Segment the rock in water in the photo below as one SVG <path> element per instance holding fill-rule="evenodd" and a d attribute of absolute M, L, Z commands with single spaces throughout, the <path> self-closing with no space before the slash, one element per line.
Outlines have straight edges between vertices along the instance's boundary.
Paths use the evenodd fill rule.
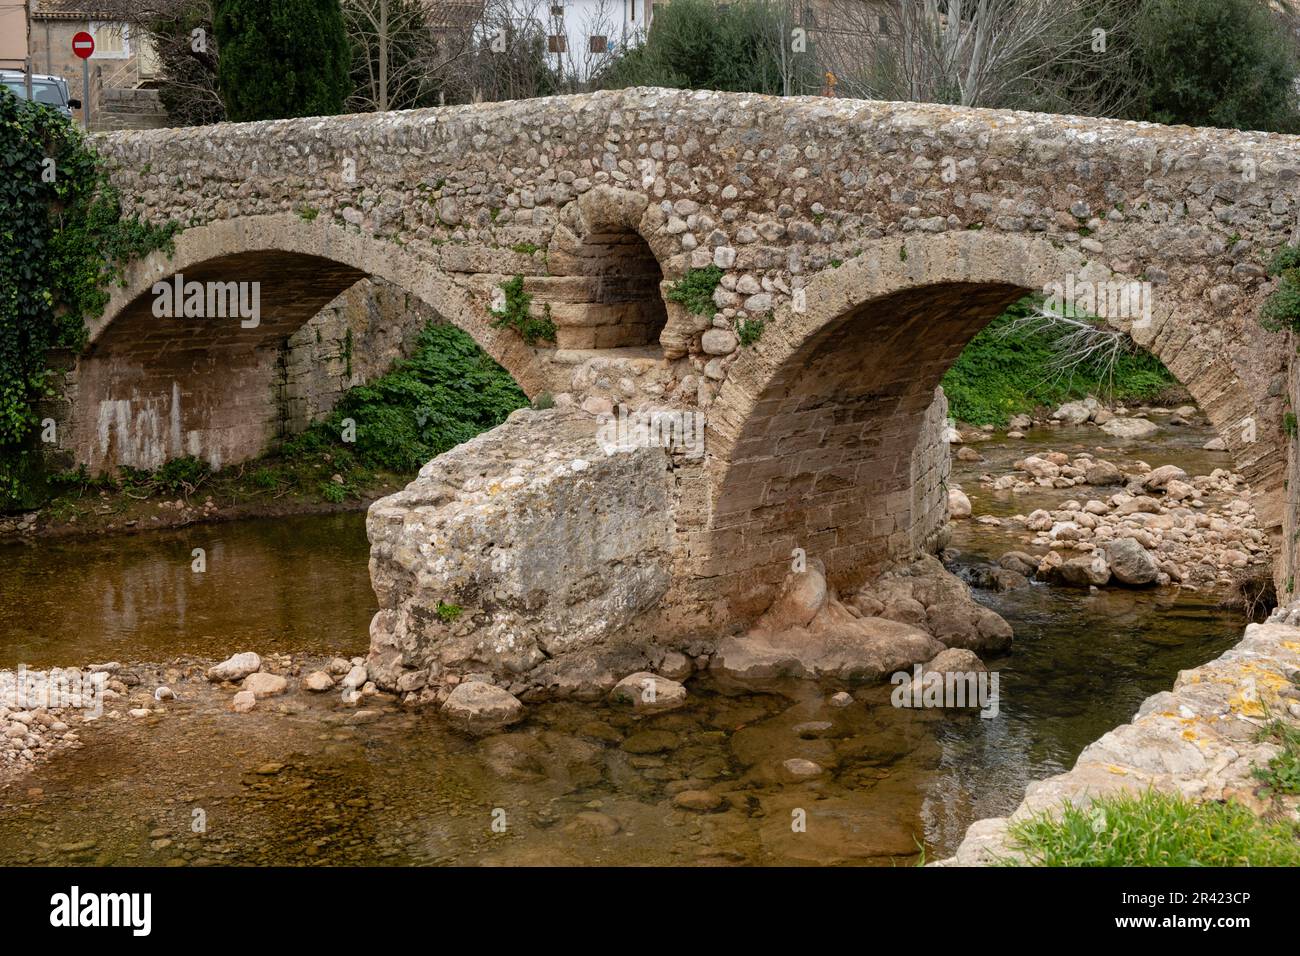
<path fill-rule="evenodd" d="M 956 519 L 967 518 L 971 516 L 972 506 L 969 498 L 961 489 L 951 488 L 948 492 L 948 508 L 950 517 Z"/>
<path fill-rule="evenodd" d="M 302 686 L 309 691 L 318 693 L 328 691 L 334 687 L 334 681 L 329 674 L 323 671 L 315 671 L 307 676 L 302 682 Z"/>
<path fill-rule="evenodd" d="M 255 672 L 259 671 L 262 663 L 259 655 L 254 652 L 243 652 L 234 655 L 226 660 L 214 666 L 207 671 L 207 679 L 215 683 L 225 681 L 238 681 Z"/>
<path fill-rule="evenodd" d="M 630 705 L 635 713 L 657 713 L 675 709 L 686 703 L 687 691 L 681 683 L 649 672 L 637 672 L 621 680 L 610 693 L 609 698 L 614 705 Z"/>
<path fill-rule="evenodd" d="M 243 691 L 252 692 L 257 699 L 279 695 L 286 692 L 288 684 L 286 677 L 278 675 L 258 672 L 247 676 L 241 684 Z"/>
<path fill-rule="evenodd" d="M 1122 583 L 1137 586 L 1150 585 L 1156 582 L 1159 571 L 1155 558 L 1137 541 L 1132 538 L 1127 537 L 1113 539 L 1105 544 L 1104 549 L 1113 577 Z"/>
<path fill-rule="evenodd" d="M 1116 417 L 1100 427 L 1104 432 L 1116 438 L 1127 439 L 1138 439 L 1150 437 L 1156 434 L 1159 430 L 1158 426 L 1146 419 Z"/>
<path fill-rule="evenodd" d="M 481 681 L 469 681 L 457 685 L 442 706 L 442 711 L 449 721 L 462 729 L 474 732 L 482 732 L 494 730 L 516 722 L 524 716 L 524 708 L 521 702 L 506 690 Z"/>

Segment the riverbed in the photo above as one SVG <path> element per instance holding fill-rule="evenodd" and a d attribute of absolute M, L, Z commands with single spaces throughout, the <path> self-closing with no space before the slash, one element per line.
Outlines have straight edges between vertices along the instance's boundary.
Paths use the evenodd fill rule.
<path fill-rule="evenodd" d="M 850 706 L 835 707 L 823 687 L 794 681 L 779 693 L 729 696 L 700 675 L 688 681 L 688 707 L 650 718 L 580 702 L 530 705 L 526 722 L 482 740 L 460 735 L 432 712 L 413 712 L 380 700 L 349 708 L 333 693 L 272 698 L 247 715 L 230 712 L 227 691 L 191 675 L 238 650 L 289 656 L 303 673 L 337 655 L 364 655 L 374 598 L 369 586 L 363 516 L 346 514 L 190 526 L 180 531 L 76 542 L 50 541 L 0 547 L 0 666 L 71 666 L 113 660 L 143 683 L 166 680 L 179 697 L 160 716 L 101 718 L 82 732 L 84 746 L 64 752 L 0 792 L 0 864 L 200 865 L 205 864 L 912 864 L 950 854 L 971 821 L 1013 810 L 1029 782 L 1067 769 L 1086 744 L 1131 716 L 1141 699 L 1235 643 L 1245 621 L 1214 592 L 1065 589 L 1043 584 L 975 596 L 1013 624 L 1014 651 L 986 663 L 1000 674 L 999 716 L 893 708 L 888 686 L 859 691 Z M 979 487 L 978 476 L 1036 451 L 1076 451 L 1180 465 L 1195 475 L 1230 464 L 1224 454 L 1200 450 L 1210 430 L 1196 425 L 1165 430 L 1150 442 L 1117 443 L 1092 427 L 1036 429 L 1019 441 L 997 434 L 977 447 L 988 463 L 954 462 L 954 480 L 964 485 L 978 513 L 1010 514 L 1050 506 L 1070 495 L 1051 488 L 1011 498 Z M 1011 547 L 998 529 L 966 521 L 954 528 L 955 570 L 991 560 Z M 814 779 L 791 779 L 784 766 L 801 757 L 825 769 Z M 207 570 L 193 571 L 195 548 L 202 548 Z"/>

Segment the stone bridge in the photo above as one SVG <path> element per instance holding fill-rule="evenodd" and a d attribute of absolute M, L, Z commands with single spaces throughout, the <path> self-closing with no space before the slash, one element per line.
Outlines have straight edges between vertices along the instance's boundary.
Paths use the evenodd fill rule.
<path fill-rule="evenodd" d="M 94 468 L 192 453 L 226 464 L 260 453 L 273 436 L 275 349 L 328 301 L 365 276 L 391 281 L 473 336 L 534 398 L 549 392 L 558 406 L 698 409 L 708 417 L 703 460 L 664 455 L 665 515 L 674 582 L 689 581 L 698 607 L 744 616 L 765 607 L 797 546 L 824 561 L 831 583 L 852 584 L 886 559 L 922 547 L 943 523 L 947 451 L 937 440 L 943 410 L 935 401 L 939 379 L 977 330 L 1028 291 L 1071 281 L 1151 283 L 1150 320 L 1110 316 L 1172 369 L 1220 431 L 1240 468 L 1266 500 L 1260 519 L 1280 538 L 1288 460 L 1281 424 L 1289 403 L 1288 338 L 1263 332 L 1257 321 L 1271 249 L 1292 238 L 1300 211 L 1300 160 L 1293 137 L 940 106 L 641 89 L 468 107 L 98 135 L 128 213 L 183 224 L 173 253 L 137 262 L 90 333 L 65 434 L 71 451 Z M 188 281 L 260 281 L 261 320 L 155 318 L 151 286 L 179 272 Z M 494 290 L 515 275 L 557 326 L 557 340 L 530 346 L 489 316 Z M 698 315 L 667 295 L 678 281 L 710 266 L 722 271 L 711 305 Z M 736 326 L 762 320 L 759 338 L 741 346 Z"/>

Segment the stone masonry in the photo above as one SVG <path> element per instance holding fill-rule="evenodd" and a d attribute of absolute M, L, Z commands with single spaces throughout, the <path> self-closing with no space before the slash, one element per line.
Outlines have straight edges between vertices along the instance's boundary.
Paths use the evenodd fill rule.
<path fill-rule="evenodd" d="M 558 98 L 365 116 L 328 117 L 98 136 L 128 213 L 183 222 L 174 256 L 156 254 L 135 265 L 92 332 L 76 402 L 63 432 L 77 457 L 131 462 L 142 427 L 171 447 L 234 462 L 265 445 L 277 351 L 314 313 L 364 275 L 390 281 L 472 335 L 534 397 L 550 392 L 558 405 L 698 408 L 709 416 L 704 462 L 673 474 L 673 602 L 708 619 L 750 615 L 770 601 L 795 546 L 823 560 L 832 586 L 847 587 L 928 537 L 941 479 L 917 450 L 939 379 L 972 335 L 1011 301 L 1051 283 L 1150 283 L 1150 316 L 1107 315 L 1172 369 L 1212 420 L 1263 503 L 1260 523 L 1281 534 L 1286 460 L 1283 433 L 1289 345 L 1258 327 L 1270 253 L 1296 231 L 1300 181 L 1292 137 L 931 105 L 639 89 Z M 262 282 L 263 323 L 251 331 L 225 320 L 157 320 L 149 313 L 151 283 L 179 271 L 198 279 Z M 496 290 L 514 275 L 558 326 L 557 342 L 530 347 L 489 316 Z M 666 294 L 693 269 L 721 270 L 712 310 L 697 316 Z"/>

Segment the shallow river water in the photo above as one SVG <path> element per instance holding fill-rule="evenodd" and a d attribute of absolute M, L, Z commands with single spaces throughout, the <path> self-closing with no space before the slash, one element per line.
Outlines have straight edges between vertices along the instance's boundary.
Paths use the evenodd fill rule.
<path fill-rule="evenodd" d="M 508 732 L 477 740 L 452 732 L 435 714 L 372 705 L 360 719 L 334 695 L 289 695 L 241 715 L 227 711 L 228 692 L 199 681 L 173 683 L 179 697 L 161 717 L 100 721 L 84 730 L 85 748 L 67 751 L 0 793 L 0 863 L 164 864 L 835 864 L 907 865 L 948 855 L 972 820 L 1013 810 L 1028 782 L 1066 769 L 1086 744 L 1131 716 L 1144 696 L 1169 686 L 1178 671 L 1211 659 L 1238 639 L 1244 621 L 1215 595 L 1170 590 L 1085 592 L 1038 585 L 976 597 L 1012 622 L 1017 641 L 1011 654 L 988 661 L 1001 675 L 999 717 L 893 708 L 887 686 L 858 692 L 852 706 L 832 708 L 826 689 L 793 681 L 784 694 L 725 696 L 706 679 L 691 679 L 689 707 L 647 719 L 587 703 L 530 705 L 528 720 Z M 363 516 L 347 515 L 194 526 L 180 532 L 0 548 L 0 667 L 213 660 L 241 650 L 320 657 L 364 654 L 374 599 L 369 587 Z M 1024 441 L 993 440 L 978 447 L 993 464 L 953 463 L 979 514 L 1025 512 L 1071 495 L 1052 491 L 998 500 L 975 481 L 983 470 L 1001 474 L 1031 450 L 1096 451 L 1102 432 L 1082 428 L 1041 430 Z M 1194 474 L 1229 464 L 1224 455 L 1200 451 L 1207 429 L 1165 429 L 1157 445 L 1134 445 L 1106 456 L 1178 463 Z M 1000 539 L 998 529 L 963 522 L 954 539 L 964 565 L 992 559 L 1020 542 Z M 827 773 L 811 781 L 789 780 L 782 763 L 796 756 L 817 762 Z M 674 804 L 680 791 L 710 791 L 722 800 L 708 813 Z M 207 572 L 191 571 L 192 549 L 206 549 Z"/>

